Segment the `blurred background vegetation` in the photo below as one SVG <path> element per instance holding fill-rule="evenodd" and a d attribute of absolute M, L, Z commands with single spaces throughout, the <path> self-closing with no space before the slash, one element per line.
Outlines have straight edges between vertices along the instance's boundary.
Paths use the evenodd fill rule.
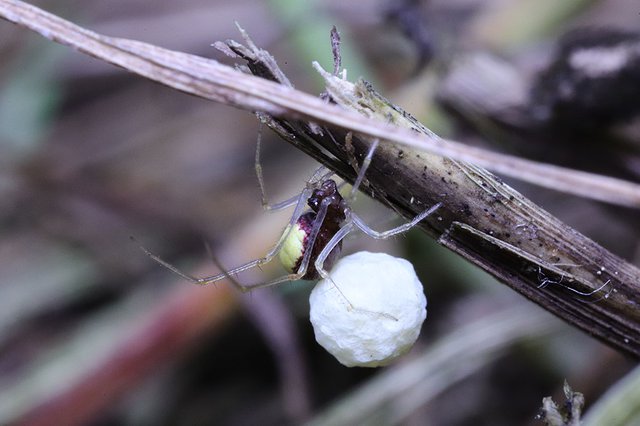
<path fill-rule="evenodd" d="M 253 115 L 178 93 L 45 40 L 21 28 L 0 21 L 0 403 L 0 424 L 181 425 L 299 424 L 313 419 L 318 424 L 365 424 L 500 425 L 533 424 L 543 396 L 552 395 L 561 401 L 563 379 L 586 396 L 587 407 L 633 367 L 633 361 L 557 320 L 417 232 L 382 243 L 363 237 L 347 240 L 344 252 L 382 251 L 410 258 L 421 276 L 429 302 L 427 320 L 414 350 L 392 367 L 378 370 L 344 368 L 315 343 L 308 317 L 309 283 L 293 283 L 240 296 L 223 283 L 206 289 L 192 286 L 151 261 L 129 240 L 130 235 L 185 270 L 199 275 L 218 272 L 207 256 L 203 240 L 229 268 L 264 254 L 287 222 L 287 213 L 263 214 L 253 165 L 258 123 Z M 240 37 L 233 23 L 237 20 L 260 46 L 270 51 L 296 87 L 317 94 L 323 89 L 309 62 L 316 60 L 330 68 L 329 30 L 335 23 L 343 38 L 343 62 L 352 80 L 361 75 L 376 84 L 377 89 L 442 135 L 483 147 L 640 181 L 640 126 L 636 116 L 604 118 L 597 127 L 574 125 L 592 120 L 591 111 L 569 118 L 532 113 L 553 104 L 546 95 L 559 40 L 572 29 L 590 27 L 605 40 L 614 29 L 636 43 L 640 11 L 636 0 L 466 0 L 396 1 L 190 0 L 175 2 L 49 0 L 33 3 L 102 34 L 135 39 L 232 63 L 209 45 L 218 40 Z M 514 182 L 518 189 L 577 229 L 626 259 L 640 264 L 637 213 Z M 270 199 L 284 199 L 298 192 L 315 167 L 312 161 L 264 131 L 263 164 Z M 362 197 L 354 208 L 380 229 L 391 226 L 393 214 Z M 283 272 L 275 265 L 240 276 L 243 282 L 264 281 Z M 626 84 L 626 90 L 638 90 L 638 79 Z M 639 100 L 624 110 L 638 113 Z"/>

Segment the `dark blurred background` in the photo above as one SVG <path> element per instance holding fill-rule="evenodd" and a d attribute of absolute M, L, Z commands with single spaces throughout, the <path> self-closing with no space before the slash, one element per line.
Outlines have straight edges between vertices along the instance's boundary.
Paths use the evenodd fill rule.
<path fill-rule="evenodd" d="M 557 320 L 417 232 L 388 241 L 352 238 L 344 244 L 347 253 L 365 249 L 408 257 L 422 278 L 429 303 L 427 320 L 414 350 L 391 367 L 375 370 L 345 368 L 316 344 L 308 318 L 309 283 L 293 283 L 241 296 L 224 283 L 204 289 L 190 285 L 146 257 L 129 236 L 192 274 L 215 274 L 204 240 L 227 268 L 265 254 L 287 222 L 288 213 L 263 213 L 253 163 L 258 124 L 253 114 L 181 94 L 56 44 L 1 20 L 0 24 L 0 417 L 0 424 L 179 425 L 299 424 L 313 419 L 319 424 L 531 425 L 545 395 L 561 400 L 563 379 L 587 397 L 587 408 L 635 364 L 631 360 Z M 557 0 L 307 1 L 51 1 L 33 3 L 74 22 L 110 36 L 130 38 L 234 64 L 210 45 L 216 41 L 240 37 L 233 21 L 242 24 L 258 45 L 270 51 L 296 87 L 315 94 L 323 90 L 310 62 L 331 66 L 329 31 L 335 23 L 343 39 L 343 63 L 352 79 L 363 76 L 381 92 L 442 135 L 468 143 L 538 160 L 640 181 L 640 7 L 637 0 Z M 640 264 L 638 211 L 604 205 L 513 181 L 514 186 L 571 225 L 635 264 Z M 297 194 L 314 169 L 314 162 L 264 130 L 262 159 L 269 197 L 275 202 Z M 394 225 L 393 214 L 361 196 L 354 208 L 379 229 Z M 243 282 L 264 281 L 283 272 L 275 265 L 239 276 Z"/>

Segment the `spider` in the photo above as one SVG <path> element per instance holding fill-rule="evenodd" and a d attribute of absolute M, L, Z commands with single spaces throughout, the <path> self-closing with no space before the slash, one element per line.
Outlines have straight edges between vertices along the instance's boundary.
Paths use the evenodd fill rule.
<path fill-rule="evenodd" d="M 438 203 L 416 216 L 413 220 L 390 230 L 379 232 L 372 229 L 350 208 L 349 204 L 338 191 L 338 186 L 332 178 L 333 172 L 327 172 L 322 167 L 315 172 L 299 195 L 272 206 L 268 204 L 265 193 L 260 162 L 260 154 L 261 138 L 259 133 L 256 151 L 255 167 L 262 195 L 262 203 L 265 210 L 280 210 L 296 204 L 288 225 L 278 241 L 266 255 L 219 274 L 205 277 L 196 277 L 185 273 L 140 245 L 142 250 L 152 259 L 181 277 L 198 285 L 208 285 L 227 278 L 242 292 L 271 286 L 288 281 L 305 280 L 330 279 L 328 271 L 338 258 L 342 247 L 342 240 L 355 228 L 376 239 L 385 239 L 407 231 L 437 210 L 442 204 Z M 270 262 L 277 255 L 288 274 L 266 282 L 251 284 L 242 284 L 233 279 L 233 275 Z M 359 171 L 349 197 L 354 200 L 356 192 L 362 181 L 378 143 L 377 139 L 371 145 Z M 305 203 L 310 209 L 305 211 Z"/>

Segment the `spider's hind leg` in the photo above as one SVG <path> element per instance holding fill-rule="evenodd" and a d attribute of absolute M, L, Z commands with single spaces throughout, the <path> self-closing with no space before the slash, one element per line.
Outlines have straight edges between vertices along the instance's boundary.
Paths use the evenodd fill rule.
<path fill-rule="evenodd" d="M 306 201 L 313 190 L 309 188 L 305 188 L 300 195 L 296 197 L 297 203 L 290 220 L 287 226 L 281 235 L 278 241 L 264 257 L 256 259 L 224 272 L 214 275 L 203 277 L 196 277 L 182 271 L 175 266 L 161 258 L 140 244 L 138 243 L 139 247 L 152 259 L 158 263 L 184 279 L 190 281 L 195 284 L 205 286 L 222 280 L 238 273 L 266 264 L 279 254 L 283 247 L 287 238 L 292 230 L 294 225 L 302 214 L 306 205 Z M 269 286 L 277 284 L 281 282 L 293 280 L 301 278 L 306 273 L 306 265 L 304 271 L 300 275 L 300 271 L 272 281 L 255 285 L 243 285 L 234 280 L 231 281 L 238 289 L 244 292 L 257 288 Z"/>
<path fill-rule="evenodd" d="M 214 263 L 220 267 L 223 272 L 218 274 L 204 277 L 196 277 L 184 272 L 172 264 L 166 261 L 150 251 L 142 245 L 138 244 L 141 249 L 152 259 L 177 275 L 197 285 L 204 286 L 212 284 L 222 280 L 228 278 L 235 287 L 242 292 L 247 292 L 257 288 L 272 286 L 282 282 L 300 279 L 306 273 L 306 269 L 303 271 L 287 275 L 265 283 L 251 284 L 240 284 L 233 276 L 241 272 L 257 267 L 261 266 L 271 261 L 281 251 L 285 241 L 292 227 L 288 226 L 283 233 L 279 240 L 265 256 L 251 261 L 229 270 L 225 270 L 214 256 L 212 256 Z M 295 223 L 296 218 L 293 216 L 291 221 Z"/>

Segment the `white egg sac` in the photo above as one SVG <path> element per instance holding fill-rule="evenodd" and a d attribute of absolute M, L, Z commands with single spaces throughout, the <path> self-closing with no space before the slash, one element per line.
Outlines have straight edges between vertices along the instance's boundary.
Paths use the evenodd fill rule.
<path fill-rule="evenodd" d="M 314 288 L 310 296 L 310 317 L 318 343 L 346 366 L 375 367 L 386 365 L 409 350 L 415 342 L 426 317 L 426 298 L 421 284 L 410 262 L 382 253 L 359 252 L 340 259 L 331 272 L 330 279 L 322 279 Z"/>

